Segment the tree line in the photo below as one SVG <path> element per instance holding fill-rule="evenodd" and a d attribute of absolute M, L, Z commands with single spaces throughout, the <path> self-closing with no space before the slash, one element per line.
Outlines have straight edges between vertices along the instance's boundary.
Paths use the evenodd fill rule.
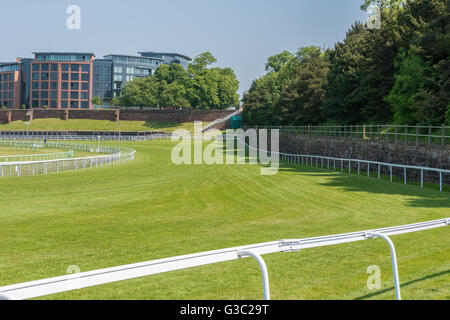
<path fill-rule="evenodd" d="M 300 48 L 295 54 L 285 51 L 268 59 L 264 76 L 254 81 L 243 100 L 245 124 L 254 125 L 310 125 L 331 124 L 344 125 L 370 123 L 374 124 L 389 123 L 417 125 L 435 125 L 450 124 L 450 32 L 449 28 L 450 12 L 450 0 L 366 0 L 362 7 L 364 11 L 371 5 L 377 5 L 381 12 L 381 29 L 368 28 L 364 23 L 356 22 L 347 32 L 344 40 L 329 50 L 314 46 Z"/>
<path fill-rule="evenodd" d="M 218 60 L 209 52 L 205 52 L 197 56 L 189 65 L 186 71 L 180 64 L 174 63 L 170 65 L 162 65 L 158 68 L 153 76 L 129 81 L 122 90 L 120 96 L 114 99 L 113 104 L 117 106 L 135 106 L 142 107 L 147 106 L 204 109 L 226 109 L 230 107 L 239 105 L 239 96 L 237 92 L 239 88 L 239 83 L 234 72 L 231 68 L 225 68 L 211 67 Z"/>

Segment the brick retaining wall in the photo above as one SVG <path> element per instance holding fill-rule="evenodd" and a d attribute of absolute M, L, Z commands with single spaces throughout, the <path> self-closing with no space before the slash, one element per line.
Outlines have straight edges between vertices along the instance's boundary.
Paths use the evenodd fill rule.
<path fill-rule="evenodd" d="M 303 154 L 340 158 L 357 159 L 407 165 L 446 169 L 450 169 L 450 148 L 431 145 L 417 145 L 400 144 L 384 141 L 379 141 L 356 139 L 343 139 L 327 137 L 326 138 L 314 137 L 308 137 L 282 134 L 280 137 L 280 151 L 288 153 Z M 407 170 L 408 180 L 416 181 L 420 181 L 420 170 Z M 431 173 L 424 172 L 424 180 L 439 183 L 439 177 L 438 173 Z M 403 178 L 403 170 L 394 168 L 393 173 L 398 177 Z M 444 174 L 443 177 L 444 184 L 450 185 L 450 174 Z M 382 168 L 382 173 L 389 174 L 389 168 Z M 348 164 L 344 162 L 344 167 L 348 169 Z M 356 170 L 358 164 L 354 164 L 354 169 Z"/>

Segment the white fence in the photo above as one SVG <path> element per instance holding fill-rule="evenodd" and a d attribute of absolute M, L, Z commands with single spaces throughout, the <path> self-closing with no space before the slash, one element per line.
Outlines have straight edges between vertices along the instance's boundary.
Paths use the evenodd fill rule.
<path fill-rule="evenodd" d="M 370 176 L 371 170 L 376 172 L 378 179 L 381 179 L 382 169 L 386 169 L 389 173 L 390 181 L 393 182 L 393 168 L 400 169 L 402 172 L 403 183 L 407 185 L 408 179 L 408 170 L 414 170 L 418 172 L 420 176 L 420 185 L 422 189 L 424 186 L 424 173 L 435 173 L 439 178 L 439 187 L 441 192 L 443 192 L 443 175 L 445 174 L 450 175 L 450 170 L 417 166 L 406 165 L 356 159 L 337 158 L 333 157 L 296 154 L 285 153 L 281 152 L 271 152 L 248 144 L 243 136 L 236 137 L 239 142 L 245 145 L 250 149 L 254 150 L 260 154 L 263 153 L 270 156 L 273 154 L 278 154 L 280 162 L 313 166 L 336 171 L 340 169 L 341 173 L 347 170 L 350 175 L 354 169 L 359 176 L 364 170 L 368 177 Z"/>
<path fill-rule="evenodd" d="M 342 234 L 312 238 L 283 240 L 205 252 L 121 266 L 46 279 L 0 287 L 0 299 L 15 299 L 19 300 L 33 298 L 90 287 L 110 283 L 174 271 L 251 257 L 255 258 L 258 262 L 262 273 L 264 299 L 270 300 L 270 291 L 268 271 L 262 255 L 277 253 L 295 252 L 306 249 L 328 246 L 380 238 L 388 243 L 390 250 L 395 285 L 396 299 L 400 300 L 401 296 L 396 254 L 394 245 L 390 237 L 397 235 L 450 226 L 450 218 L 406 225 Z"/>
<path fill-rule="evenodd" d="M 31 175 L 46 174 L 56 172 L 71 170 L 76 170 L 97 167 L 109 166 L 133 160 L 136 151 L 128 148 L 81 144 L 65 142 L 48 142 L 43 146 L 50 148 L 76 150 L 94 153 L 99 153 L 103 155 L 79 158 L 60 158 L 52 160 L 29 161 L 3 162 L 0 163 L 0 177 L 27 176 Z M 30 144 L 34 146 L 35 142 L 21 142 L 22 145 Z"/>

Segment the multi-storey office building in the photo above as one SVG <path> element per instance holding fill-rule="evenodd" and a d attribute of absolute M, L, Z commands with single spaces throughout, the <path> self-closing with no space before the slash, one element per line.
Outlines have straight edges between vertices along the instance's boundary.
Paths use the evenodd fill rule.
<path fill-rule="evenodd" d="M 183 68 L 187 70 L 189 64 L 192 60 L 191 58 L 185 55 L 180 54 L 176 53 L 171 53 L 149 52 L 139 52 L 143 57 L 147 57 L 164 60 L 163 61 L 163 63 L 169 65 L 175 63 L 180 64 Z"/>
<path fill-rule="evenodd" d="M 24 106 L 30 108 L 68 109 L 87 109 L 92 108 L 92 98 L 98 96 L 104 101 L 104 105 L 108 106 L 113 98 L 119 95 L 126 83 L 136 78 L 144 78 L 154 75 L 157 68 L 163 64 L 179 63 L 187 69 L 187 62 L 192 60 L 189 57 L 177 54 L 142 53 L 142 56 L 114 55 L 105 56 L 104 59 L 95 59 L 94 53 L 74 53 L 40 52 L 35 54 L 34 59 L 20 58 L 15 63 L 0 63 L 0 107 L 13 108 Z"/>
<path fill-rule="evenodd" d="M 92 107 L 92 90 L 93 62 L 95 55 L 92 53 L 35 53 L 35 58 L 31 63 L 31 95 L 29 105 L 33 108 L 39 108 L 48 107 L 52 109 L 71 108 L 71 109 L 86 108 Z"/>
<path fill-rule="evenodd" d="M 20 63 L 10 63 L 6 64 L 0 65 L 0 107 L 13 108 L 20 108 Z"/>

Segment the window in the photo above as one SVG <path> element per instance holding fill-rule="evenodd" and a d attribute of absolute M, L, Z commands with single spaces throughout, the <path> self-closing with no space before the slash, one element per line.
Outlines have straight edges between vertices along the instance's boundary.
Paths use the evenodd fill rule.
<path fill-rule="evenodd" d="M 41 90 L 48 90 L 48 82 L 41 82 Z"/>
<path fill-rule="evenodd" d="M 51 90 L 57 90 L 58 86 L 57 88 L 57 82 L 53 81 L 55 82 L 51 82 L 51 87 L 50 85 Z"/>
<path fill-rule="evenodd" d="M 90 75 L 88 74 L 82 74 L 82 79 L 80 80 L 85 81 L 89 81 L 90 79 Z"/>
<path fill-rule="evenodd" d="M 68 82 L 62 82 L 61 85 L 61 89 L 64 90 L 68 90 Z"/>
<path fill-rule="evenodd" d="M 37 90 L 39 89 L 39 82 L 33 81 L 32 84 L 32 89 Z"/>
<path fill-rule="evenodd" d="M 67 108 L 68 106 L 68 101 L 61 101 L 61 108 Z"/>
<path fill-rule="evenodd" d="M 77 73 L 72 73 L 71 76 L 71 80 L 74 81 L 79 81 L 79 74 Z"/>
<path fill-rule="evenodd" d="M 57 101 L 55 100 L 51 100 L 50 103 L 50 108 L 57 108 Z"/>
<path fill-rule="evenodd" d="M 48 99 L 48 91 L 42 91 L 41 94 L 41 99 Z"/>
<path fill-rule="evenodd" d="M 71 90 L 79 90 L 79 84 L 76 82 L 71 82 Z"/>
<path fill-rule="evenodd" d="M 89 108 L 89 101 L 81 101 L 81 108 Z"/>
<path fill-rule="evenodd" d="M 71 101 L 70 104 L 70 108 L 78 108 L 78 101 Z"/>
<path fill-rule="evenodd" d="M 32 94 L 32 98 L 35 99 L 39 99 L 39 92 L 37 91 L 33 91 Z"/>
<path fill-rule="evenodd" d="M 122 75 L 114 75 L 114 81 L 122 81 L 123 80 Z"/>
<path fill-rule="evenodd" d="M 64 81 L 68 81 L 69 79 L 69 74 L 67 73 L 62 73 L 62 80 Z"/>
<path fill-rule="evenodd" d="M 90 99 L 89 98 L 89 92 L 81 92 L 81 99 L 86 100 Z"/>
<path fill-rule="evenodd" d="M 40 64 L 33 64 L 32 67 L 32 71 L 39 71 L 40 69 Z"/>
<path fill-rule="evenodd" d="M 41 70 L 44 71 L 49 71 L 49 64 L 45 63 L 46 64 L 41 64 Z"/>
<path fill-rule="evenodd" d="M 57 99 L 58 97 L 58 92 L 56 91 L 51 91 L 50 94 L 50 98 L 53 99 Z"/>
<path fill-rule="evenodd" d="M 33 100 L 32 103 L 32 108 L 39 108 L 39 101 L 37 100 Z"/>
<path fill-rule="evenodd" d="M 58 73 L 56 72 L 52 72 L 51 75 L 51 80 L 58 80 Z"/>
<path fill-rule="evenodd" d="M 123 70 L 122 67 L 116 67 L 118 66 L 114 67 L 114 73 L 122 73 Z"/>
<path fill-rule="evenodd" d="M 39 80 L 40 79 L 39 74 L 40 73 L 33 73 L 32 76 L 32 80 Z"/>
<path fill-rule="evenodd" d="M 61 67 L 62 71 L 69 71 L 69 64 L 62 64 Z"/>
<path fill-rule="evenodd" d="M 68 99 L 68 91 L 62 91 L 61 94 L 61 99 Z"/>
<path fill-rule="evenodd" d="M 82 90 L 89 90 L 90 88 L 89 87 L 89 83 L 83 83 L 81 84 L 82 86 Z"/>
<path fill-rule="evenodd" d="M 135 72 L 135 68 L 129 67 L 127 67 L 127 74 L 134 74 Z"/>
<path fill-rule="evenodd" d="M 71 92 L 70 97 L 72 99 L 78 99 L 79 97 L 79 93 L 77 92 Z"/>
<path fill-rule="evenodd" d="M 79 69 L 80 65 L 78 64 L 71 64 L 71 70 L 72 72 L 77 71 L 79 71 L 80 67 Z"/>
<path fill-rule="evenodd" d="M 45 81 L 48 80 L 49 80 L 49 73 L 41 73 L 41 80 Z"/>
<path fill-rule="evenodd" d="M 58 71 L 58 64 L 54 64 L 56 63 L 52 64 L 51 65 L 51 71 Z"/>
<path fill-rule="evenodd" d="M 84 64 L 81 66 L 82 72 L 90 72 L 90 65 L 88 64 Z"/>

